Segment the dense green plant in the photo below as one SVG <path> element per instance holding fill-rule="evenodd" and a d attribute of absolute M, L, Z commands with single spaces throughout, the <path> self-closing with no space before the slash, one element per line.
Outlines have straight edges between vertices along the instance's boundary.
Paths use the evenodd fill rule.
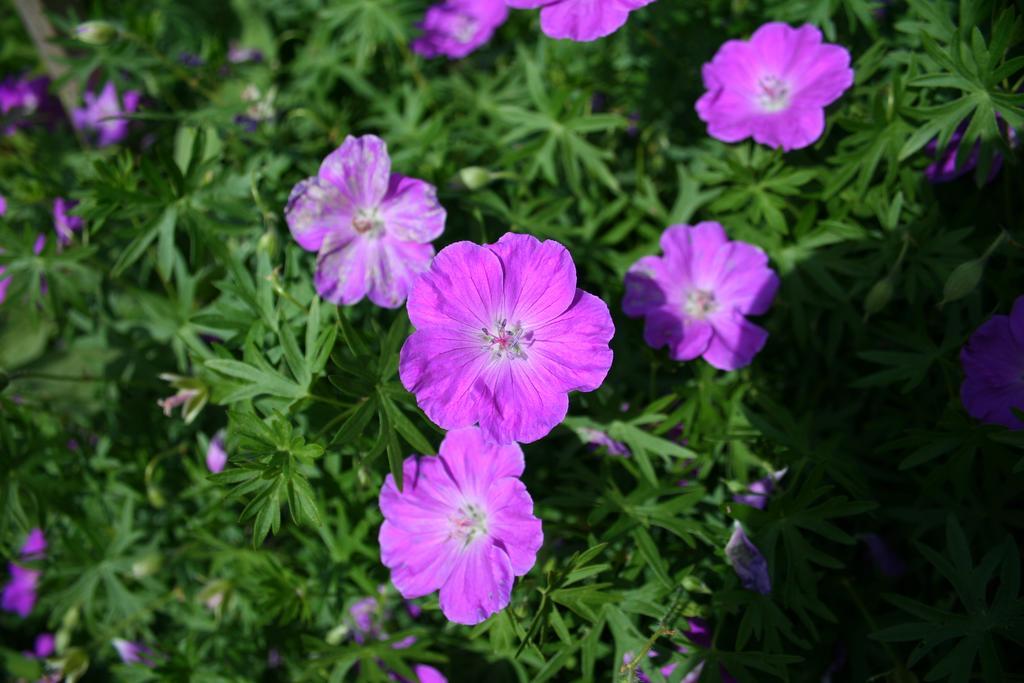
<path fill-rule="evenodd" d="M 12 559 L 29 528 L 43 527 L 50 544 L 32 617 L 0 614 L 2 664 L 11 677 L 38 677 L 38 663 L 21 655 L 39 631 L 58 632 L 57 660 L 84 680 L 380 680 L 430 662 L 454 681 L 583 681 L 629 679 L 624 655 L 674 654 L 689 616 L 707 617 L 715 638 L 705 657 L 742 681 L 819 681 L 838 658 L 836 681 L 1020 681 L 1024 602 L 1019 583 L 1024 433 L 977 423 L 960 406 L 958 352 L 977 325 L 1022 295 L 1021 153 L 1007 129 L 1024 130 L 1024 7 L 1008 1 L 661 0 L 634 14 L 628 28 L 594 44 L 549 40 L 538 31 L 535 13 L 517 12 L 488 45 L 464 61 L 423 61 L 407 47 L 426 3 L 419 0 L 233 0 L 229 3 L 97 1 L 70 5 L 53 17 L 76 91 L 108 79 L 143 91 L 143 103 L 127 143 L 97 150 L 60 125 L 0 137 L 1 262 L 12 280 L 0 317 L 0 543 Z M 609 302 L 616 325 L 614 366 L 598 392 L 574 395 L 566 424 L 526 449 L 526 481 L 544 525 L 545 543 L 534 569 L 516 583 L 510 608 L 473 628 L 447 624 L 430 596 L 414 621 L 393 588 L 385 589 L 388 640 L 359 644 L 348 636 L 348 608 L 389 581 L 379 556 L 377 495 L 384 477 L 412 453 L 434 454 L 441 436 L 398 380 L 398 349 L 411 330 L 405 311 L 322 303 L 312 287 L 313 257 L 294 243 L 282 218 L 288 192 L 349 134 L 375 133 L 387 141 L 396 169 L 436 184 L 449 221 L 438 247 L 463 238 L 484 244 L 511 230 L 559 240 L 573 253 L 582 286 Z M 753 366 L 726 374 L 699 360 L 681 364 L 642 343 L 642 322 L 621 315 L 624 274 L 670 224 L 720 221 L 731 236 L 763 247 L 783 281 L 774 309 L 761 320 L 772 336 Z M 708 137 L 692 106 L 701 93 L 700 67 L 728 37 L 745 37 L 767 19 L 815 23 L 853 54 L 856 83 L 829 112 L 827 134 L 813 147 L 785 154 L 748 142 L 729 145 Z M 768 559 L 774 591 L 767 596 L 744 590 L 722 551 L 738 518 Z M 977 173 L 944 186 L 925 182 L 926 143 L 946 144 L 967 119 L 960 160 L 980 143 Z M 63 251 L 31 252 L 37 232 L 51 233 L 50 203 L 57 196 L 75 198 L 86 227 Z M 38 57 L 15 12 L 0 13 L 0 72 L 40 72 Z M 731 496 L 783 466 L 789 468 L 763 511 L 737 504 Z M 873 567 L 864 535 L 879 533 L 907 567 L 890 579 Z M 120 664 L 111 639 L 142 642 L 160 653 L 157 668 Z M 190 422 L 163 414 L 156 402 L 183 387 L 195 391 Z M 86 18 L 107 20 L 117 31 L 97 45 L 74 40 L 71 29 Z M 584 447 L 588 429 L 601 429 L 630 448 L 630 459 Z M 224 428 L 230 465 L 214 476 L 204 466 L 207 443 Z M 262 51 L 263 61 L 233 65 L 225 58 L 230 40 Z M 251 129 L 236 120 L 259 103 L 265 116 Z M 998 176 L 986 182 L 996 154 L 1005 158 Z M 411 634 L 416 644 L 403 650 L 389 644 Z M 718 666 L 706 666 L 703 680 L 718 680 Z"/>

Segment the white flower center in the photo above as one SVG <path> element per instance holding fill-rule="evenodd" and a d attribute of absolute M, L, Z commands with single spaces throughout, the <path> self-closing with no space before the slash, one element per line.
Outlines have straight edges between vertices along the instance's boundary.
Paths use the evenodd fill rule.
<path fill-rule="evenodd" d="M 461 541 L 464 547 L 468 545 L 478 538 L 484 537 L 488 534 L 487 516 L 483 508 L 475 504 L 466 502 L 449 517 L 449 538 Z"/>
<path fill-rule="evenodd" d="M 383 220 L 380 216 L 377 208 L 366 209 L 364 208 L 357 211 L 352 221 L 352 227 L 357 233 L 374 235 L 379 233 L 383 226 Z"/>
<path fill-rule="evenodd" d="M 456 41 L 461 44 L 467 44 L 472 41 L 478 30 L 478 23 L 473 17 L 463 14 L 456 19 L 453 28 L 453 36 Z"/>
<path fill-rule="evenodd" d="M 759 106 L 763 111 L 771 113 L 777 112 L 787 109 L 790 104 L 790 84 L 773 75 L 767 74 L 759 78 L 756 98 Z"/>
<path fill-rule="evenodd" d="M 491 329 L 481 328 L 481 338 L 485 345 L 485 349 L 491 354 L 494 359 L 510 358 L 527 359 L 526 349 L 533 343 L 533 333 L 525 330 L 519 322 L 509 327 L 506 320 L 502 319 L 494 324 Z"/>
<path fill-rule="evenodd" d="M 687 294 L 684 306 L 684 310 L 687 316 L 694 319 L 702 320 L 717 309 L 717 302 L 712 292 L 706 290 L 694 289 Z"/>

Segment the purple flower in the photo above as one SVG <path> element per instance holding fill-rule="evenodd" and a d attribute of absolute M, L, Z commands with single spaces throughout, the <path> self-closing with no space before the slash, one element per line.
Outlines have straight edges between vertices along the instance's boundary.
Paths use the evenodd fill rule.
<path fill-rule="evenodd" d="M 512 8 L 527 9 L 541 8 L 540 17 L 542 31 L 551 38 L 588 42 L 612 34 L 625 24 L 630 12 L 652 3 L 655 0 L 507 0 L 507 4 Z"/>
<path fill-rule="evenodd" d="M 702 75 L 707 92 L 696 102 L 696 110 L 700 118 L 708 124 L 708 135 L 725 142 L 737 142 L 751 136 L 758 143 L 788 151 L 808 146 L 821 137 L 825 126 L 824 108 L 839 98 L 854 83 L 849 52 L 841 46 L 823 43 L 821 31 L 808 24 L 795 29 L 784 23 L 770 22 L 756 30 L 749 41 L 731 40 L 723 44 L 711 61 L 703 66 Z"/>
<path fill-rule="evenodd" d="M 609 455 L 624 457 L 631 457 L 631 452 L 627 446 L 623 443 L 612 439 L 606 432 L 596 429 L 586 427 L 582 427 L 577 430 L 578 435 L 587 445 L 590 450 L 596 450 L 603 447 Z"/>
<path fill-rule="evenodd" d="M 73 237 L 73 233 L 82 229 L 84 225 L 83 219 L 79 216 L 70 215 L 68 212 L 76 206 L 79 202 L 72 200 L 67 200 L 63 198 L 56 198 L 53 203 L 53 208 L 54 228 L 57 234 L 58 246 L 63 247 L 68 246 L 71 242 Z"/>
<path fill-rule="evenodd" d="M 500 446 L 487 442 L 482 431 L 473 427 L 450 431 L 441 443 L 439 457 L 408 457 L 403 464 L 404 491 L 399 492 L 389 473 L 380 492 L 380 507 L 385 519 L 379 533 L 382 561 L 391 571 L 391 581 L 405 598 L 420 597 L 439 590 L 440 608 L 449 621 L 469 625 L 480 623 L 509 604 L 514 577 L 526 574 L 533 566 L 543 541 L 541 520 L 533 515 L 533 502 L 520 478 L 525 465 L 521 448 L 515 444 Z"/>
<path fill-rule="evenodd" d="M 268 649 L 267 662 L 268 668 L 273 669 L 279 668 L 283 662 L 282 654 L 275 648 Z"/>
<path fill-rule="evenodd" d="M 229 45 L 227 57 L 228 61 L 233 64 L 239 64 L 251 62 L 261 62 L 263 59 L 263 54 L 259 49 L 241 46 L 238 42 L 232 41 Z"/>
<path fill-rule="evenodd" d="M 883 575 L 890 578 L 897 578 L 906 573 L 907 567 L 904 561 L 888 544 L 881 536 L 875 533 L 864 533 L 860 538 L 865 544 L 872 561 L 878 571 Z"/>
<path fill-rule="evenodd" d="M 0 603 L 3 610 L 17 614 L 22 618 L 26 618 L 31 612 L 35 604 L 37 596 L 37 585 L 40 572 L 36 570 L 28 569 L 12 562 L 8 565 L 10 577 L 9 582 L 4 586 Z"/>
<path fill-rule="evenodd" d="M 206 62 L 200 55 L 186 51 L 184 51 L 179 54 L 179 62 L 183 65 L 190 68 L 197 68 L 205 66 Z"/>
<path fill-rule="evenodd" d="M 486 438 L 499 444 L 538 441 L 566 417 L 569 391 L 592 391 L 601 385 L 612 363 L 612 352 L 608 345 L 615 331 L 606 303 L 577 287 L 576 268 L 566 247 L 552 240 L 542 242 L 531 236 L 508 233 L 492 246 L 460 241 L 441 250 L 426 273 L 416 281 L 408 301 L 408 313 L 416 331 L 407 339 L 400 353 L 400 377 L 405 387 L 414 394 L 428 417 L 445 430 L 479 424 Z"/>
<path fill-rule="evenodd" d="M 48 94 L 49 79 L 45 77 L 30 79 L 12 76 L 0 81 L 0 130 L 4 135 L 10 135 L 41 117 L 53 119 L 59 111 L 59 105 L 53 97 Z"/>
<path fill-rule="evenodd" d="M 227 463 L 228 455 L 226 450 L 224 438 L 225 434 L 223 430 L 217 432 L 209 442 L 206 453 L 206 464 L 209 471 L 216 474 L 222 471 Z"/>
<path fill-rule="evenodd" d="M 130 90 L 120 97 L 113 82 L 108 81 L 100 93 L 88 92 L 84 94 L 85 107 L 72 111 L 72 120 L 75 127 L 93 136 L 97 145 L 103 147 L 118 143 L 127 137 L 130 121 L 125 117 L 137 110 L 141 97 L 140 91 Z"/>
<path fill-rule="evenodd" d="M 508 9 L 504 0 L 445 0 L 428 8 L 423 21 L 417 26 L 423 31 L 423 35 L 414 40 L 411 46 L 413 51 L 428 59 L 443 55 L 453 59 L 464 58 L 490 40 L 496 30 L 508 19 Z"/>
<path fill-rule="evenodd" d="M 46 244 L 47 239 L 45 233 L 38 233 L 33 245 L 33 253 L 36 255 L 40 255 L 44 251 Z"/>
<path fill-rule="evenodd" d="M 773 301 L 780 281 L 769 266 L 767 256 L 759 248 L 743 242 L 729 241 L 722 226 L 715 222 L 703 222 L 693 227 L 685 225 L 671 226 L 662 234 L 660 243 L 665 256 L 648 256 L 640 259 L 628 270 L 623 308 L 626 315 L 633 317 L 645 316 L 645 341 L 653 348 L 668 345 L 671 359 L 684 361 L 702 357 L 714 367 L 724 370 L 736 370 L 749 364 L 764 345 L 768 335 L 766 331 L 748 321 L 744 315 L 766 313 Z"/>
<path fill-rule="evenodd" d="M 747 536 L 739 522 L 736 522 L 731 536 L 725 548 L 725 555 L 745 588 L 766 595 L 771 593 L 771 583 L 766 560 L 760 551 Z"/>
<path fill-rule="evenodd" d="M 35 658 L 43 659 L 52 655 L 55 649 L 55 639 L 53 634 L 44 632 L 37 635 L 35 640 L 34 647 L 32 654 Z"/>
<path fill-rule="evenodd" d="M 33 608 L 37 597 L 37 585 L 40 574 L 38 570 L 28 569 L 14 562 L 8 564 L 10 579 L 3 589 L 0 605 L 4 610 L 15 613 L 23 618 L 27 617 Z M 47 544 L 43 531 L 38 528 L 32 528 L 28 534 L 19 552 L 21 558 L 31 560 L 43 559 Z"/>
<path fill-rule="evenodd" d="M 447 683 L 447 678 L 439 671 L 435 668 L 431 666 L 423 664 L 414 664 L 412 668 L 416 678 L 411 680 L 393 673 L 389 674 L 390 678 L 398 683 Z"/>
<path fill-rule="evenodd" d="M 353 636 L 357 643 L 363 644 L 367 639 L 378 640 L 384 636 L 377 622 L 377 617 L 379 605 L 378 598 L 371 596 L 367 596 L 356 601 L 348 610 L 348 615 L 352 623 L 352 630 Z"/>
<path fill-rule="evenodd" d="M 141 664 L 151 668 L 156 666 L 153 650 L 142 644 L 121 639 L 115 638 L 111 642 L 122 661 L 127 664 Z"/>
<path fill-rule="evenodd" d="M 5 216 L 7 209 L 7 203 L 6 198 L 2 195 L 0 195 L 0 216 Z"/>
<path fill-rule="evenodd" d="M 1024 423 L 1011 409 L 1024 410 L 1024 295 L 1017 298 L 1009 315 L 996 315 L 984 323 L 975 331 L 961 351 L 960 357 L 965 376 L 960 392 L 961 400 L 968 414 L 985 423 L 1001 425 L 1013 430 L 1024 429 Z"/>
<path fill-rule="evenodd" d="M 324 159 L 317 176 L 302 181 L 293 188 L 285 212 L 291 233 L 302 248 L 318 252 L 315 286 L 321 297 L 334 303 L 354 304 L 366 296 L 377 306 L 396 308 L 404 302 L 415 278 L 429 267 L 434 250 L 430 243 L 444 231 L 446 213 L 437 200 L 435 187 L 425 182 L 391 172 L 391 163 L 384 141 L 372 134 L 357 138 L 349 136 L 341 146 Z"/>
<path fill-rule="evenodd" d="M 971 121 L 965 120 L 955 130 L 948 144 L 940 153 L 938 149 L 938 139 L 933 139 L 925 148 L 925 153 L 936 160 L 925 169 L 925 175 L 928 181 L 934 184 L 949 182 L 967 174 L 978 165 L 982 143 L 978 139 L 964 161 L 958 166 L 956 162 L 961 141 Z M 1003 163 L 1003 155 L 996 153 L 993 157 L 986 183 L 991 182 L 998 175 Z M 1015 145 L 1017 139 L 1016 131 L 1008 126 L 1001 116 L 996 114 L 997 123 L 1010 140 L 1011 146 Z"/>
<path fill-rule="evenodd" d="M 19 552 L 23 558 L 35 558 L 43 556 L 48 546 L 44 533 L 40 528 L 34 528 L 30 530 Z"/>
<path fill-rule="evenodd" d="M 767 505 L 767 500 L 773 491 L 777 482 L 781 480 L 787 472 L 789 468 L 785 468 L 768 476 L 758 480 L 749 485 L 747 493 L 733 495 L 733 500 L 739 503 L 764 510 Z"/>

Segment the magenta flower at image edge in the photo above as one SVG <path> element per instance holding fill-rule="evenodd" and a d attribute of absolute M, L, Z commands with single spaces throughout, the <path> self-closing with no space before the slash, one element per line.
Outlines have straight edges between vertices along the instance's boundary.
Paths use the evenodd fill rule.
<path fill-rule="evenodd" d="M 1024 411 L 1024 295 L 1015 300 L 1009 315 L 996 315 L 978 327 L 961 350 L 960 357 L 965 377 L 960 389 L 961 403 L 969 415 L 982 422 L 1006 427 L 1012 430 L 1024 429 L 1024 422 L 1012 410 Z"/>
<path fill-rule="evenodd" d="M 428 8 L 423 20 L 417 26 L 423 33 L 410 44 L 413 51 L 426 58 L 446 56 L 452 59 L 464 58 L 490 40 L 494 33 L 508 18 L 508 8 L 504 0 L 446 0 Z"/>
<path fill-rule="evenodd" d="M 41 571 L 24 567 L 15 561 L 8 564 L 10 578 L 3 588 L 0 606 L 5 611 L 16 613 L 22 618 L 26 618 L 31 612 L 35 604 L 37 596 L 37 586 Z M 20 559 L 32 561 L 38 561 L 44 557 L 48 545 L 44 534 L 40 528 L 33 528 L 29 533 L 19 551 Z"/>
<path fill-rule="evenodd" d="M 592 0 L 507 0 L 508 6 L 519 9 L 533 9 L 540 8 L 540 22 L 543 33 L 552 38 L 588 42 L 612 34 L 625 24 L 631 12 L 650 4 L 656 0 L 603 0 L 599 3 Z"/>
<path fill-rule="evenodd" d="M 543 541 L 541 520 L 534 516 L 532 499 L 519 478 L 524 468 L 523 450 L 516 444 L 501 446 L 488 442 L 480 429 L 473 427 L 449 431 L 442 442 L 437 457 L 413 456 L 403 462 L 403 490 L 399 492 L 390 473 L 381 489 L 379 502 L 384 518 L 379 534 L 382 563 L 391 570 L 391 582 L 407 600 L 439 591 L 440 611 L 452 622 L 468 625 L 480 623 L 509 604 L 514 577 L 526 574 L 533 566 Z"/>
<path fill-rule="evenodd" d="M 286 219 L 292 235 L 304 250 L 319 252 L 314 282 L 319 295 L 331 303 L 351 305 L 367 296 L 376 305 L 395 309 L 405 301 L 415 278 L 429 267 L 434 251 L 430 243 L 444 231 L 446 213 L 437 200 L 435 187 L 426 182 L 391 172 L 391 163 L 385 142 L 372 134 L 357 138 L 349 136 L 340 147 L 325 158 L 317 176 L 303 180 L 293 188 L 285 210 Z"/>
<path fill-rule="evenodd" d="M 441 250 L 426 273 L 415 282 L 406 307 L 415 330 L 400 350 L 399 378 L 431 420 L 446 430 L 479 424 L 487 439 L 503 445 L 515 441 L 526 443 L 541 439 L 566 417 L 569 391 L 593 391 L 601 385 L 612 363 L 611 339 L 615 330 L 606 303 L 577 287 L 575 266 L 566 247 L 552 240 L 542 242 L 532 236 L 508 233 L 492 246 L 460 241 Z"/>
<path fill-rule="evenodd" d="M 755 246 L 739 241 L 729 241 L 721 224 L 704 221 L 695 226 L 669 226 L 659 240 L 665 256 L 644 256 L 630 268 L 626 276 L 623 309 L 628 317 L 645 317 L 644 339 L 652 348 L 668 345 L 671 359 L 684 361 L 702 357 L 715 368 L 728 371 L 736 370 L 750 364 L 767 340 L 767 332 L 744 317 L 766 313 L 771 306 L 779 285 L 779 278 L 769 266 L 766 254 Z"/>
<path fill-rule="evenodd" d="M 844 47 L 824 43 L 819 29 L 808 24 L 795 29 L 784 23 L 772 22 L 759 27 L 748 41 L 730 40 L 723 44 L 710 62 L 703 65 L 702 74 L 707 92 L 695 103 L 698 116 L 708 124 L 708 135 L 722 141 L 732 143 L 751 137 L 758 143 L 788 151 L 809 146 L 821 137 L 825 128 L 824 108 L 836 100 L 853 84 L 854 73 L 850 66 L 850 54 Z"/>
<path fill-rule="evenodd" d="M 94 136 L 96 144 L 101 147 L 118 143 L 127 137 L 130 123 L 126 115 L 134 113 L 138 108 L 141 98 L 141 92 L 134 90 L 125 91 L 123 97 L 119 95 L 113 81 L 108 81 L 100 93 L 86 92 L 83 97 L 86 106 L 73 110 L 72 121 L 75 128 Z"/>
<path fill-rule="evenodd" d="M 8 289 L 12 281 L 13 276 L 2 277 L 7 268 L 0 266 L 0 304 L 4 303 L 7 295 Z M 37 256 L 41 254 L 45 248 L 46 242 L 46 235 L 40 232 L 36 238 L 33 245 L 33 253 Z M 39 284 L 41 293 L 45 294 L 47 291 L 47 283 L 45 277 L 40 277 Z M 4 253 L 3 247 L 0 247 L 0 254 Z"/>

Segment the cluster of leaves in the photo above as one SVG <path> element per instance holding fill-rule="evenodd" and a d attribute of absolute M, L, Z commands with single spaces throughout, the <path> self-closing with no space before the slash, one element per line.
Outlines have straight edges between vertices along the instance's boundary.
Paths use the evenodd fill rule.
<path fill-rule="evenodd" d="M 97 0 L 88 14 L 53 17 L 63 36 L 82 18 L 109 20 L 119 32 L 103 46 L 58 39 L 79 89 L 107 80 L 144 90 L 146 103 L 126 144 L 102 150 L 86 147 L 64 126 L 0 137 L 0 192 L 9 202 L 0 230 L 11 285 L 0 311 L 0 544 L 11 558 L 29 527 L 44 527 L 51 544 L 33 617 L 0 616 L 4 667 L 28 678 L 39 668 L 20 654 L 38 631 L 56 631 L 64 665 L 91 680 L 381 680 L 430 662 L 456 681 L 587 681 L 660 676 L 651 663 L 678 662 L 672 682 L 706 659 L 702 680 L 718 681 L 721 665 L 740 681 L 819 681 L 831 670 L 842 680 L 1012 680 L 1014 653 L 1024 640 L 1019 570 L 1024 437 L 968 419 L 958 401 L 958 349 L 986 316 L 1006 310 L 1021 291 L 1020 150 L 1008 130 L 1024 128 L 1024 17 L 1018 3 L 994 0 L 768 0 L 652 3 L 615 35 L 593 44 L 550 41 L 539 32 L 535 13 L 517 11 L 490 44 L 463 62 L 423 62 L 407 48 L 426 0 L 328 0 L 122 3 Z M 379 485 L 410 453 L 434 453 L 441 436 L 397 380 L 398 350 L 410 330 L 405 313 L 361 305 L 339 309 L 319 301 L 310 285 L 314 258 L 292 242 L 281 216 L 290 189 L 347 135 L 373 132 L 387 140 L 396 170 L 434 182 L 450 218 L 437 247 L 462 238 L 489 243 L 511 229 L 561 241 L 574 255 L 582 286 L 609 301 L 617 326 L 614 367 L 600 391 L 574 397 L 567 423 L 527 450 L 526 482 L 544 524 L 545 542 L 534 571 L 517 581 L 510 607 L 474 629 L 447 625 L 429 596 L 417 621 L 395 610 L 400 598 L 386 588 L 387 638 L 359 644 L 346 636 L 348 607 L 388 582 L 377 544 Z M 732 374 L 644 347 L 641 324 L 619 313 L 624 271 L 640 256 L 653 253 L 665 225 L 716 219 L 735 237 L 764 247 L 783 280 L 778 301 L 763 321 L 772 337 L 752 367 Z M 828 112 L 829 130 L 819 144 L 792 154 L 710 140 L 692 108 L 702 90 L 699 68 L 726 38 L 746 36 L 767 18 L 814 23 L 853 53 L 857 84 Z M 738 519 L 769 561 L 774 591 L 766 597 L 743 589 L 722 550 Z M 965 120 L 961 162 L 978 146 L 975 177 L 934 188 L 922 178 L 930 140 L 943 147 Z M 68 249 L 32 254 L 34 234 L 50 230 L 49 204 L 56 195 L 74 198 L 87 226 Z M 2 73 L 39 70 L 37 56 L 15 13 L 0 15 Z M 158 378 L 164 372 L 184 377 L 209 401 L 191 424 L 163 416 L 155 401 L 175 391 Z M 161 653 L 158 669 L 119 665 L 110 639 L 139 640 Z M 865 534 L 879 534 L 908 567 L 902 578 L 881 575 L 870 561 Z M 732 501 L 750 482 L 789 467 L 764 511 Z M 208 441 L 226 427 L 229 467 L 212 477 L 203 464 Z M 703 650 L 685 640 L 686 619 L 698 615 L 712 624 L 712 647 Z M 632 457 L 615 457 L 582 443 L 594 428 L 627 445 Z M 229 63 L 231 41 L 262 51 L 259 63 Z M 266 115 L 253 126 L 239 125 L 256 97 Z M 987 183 L 996 154 L 1005 159 L 998 177 Z M 412 634 L 413 648 L 390 646 Z"/>

